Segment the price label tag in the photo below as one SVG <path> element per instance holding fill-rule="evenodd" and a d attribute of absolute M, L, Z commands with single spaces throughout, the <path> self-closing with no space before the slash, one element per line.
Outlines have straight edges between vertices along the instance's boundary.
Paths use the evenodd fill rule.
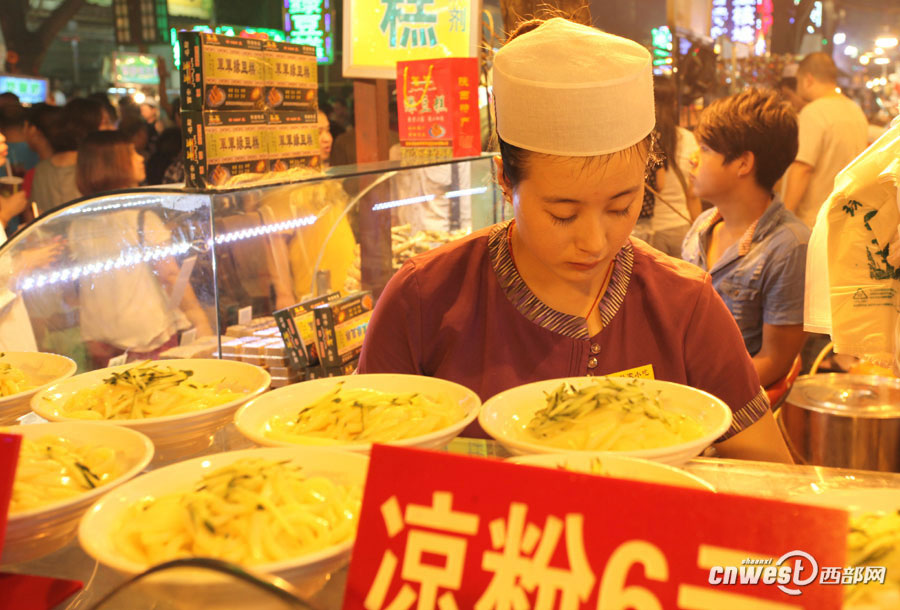
<path fill-rule="evenodd" d="M 8 516 L 8 508 L 11 500 L 14 478 L 17 465 L 21 441 L 21 436 L 14 434 L 0 434 L 0 554 L 2 554 Z"/>
<path fill-rule="evenodd" d="M 180 345 L 183 346 L 189 345 L 196 341 L 197 337 L 197 328 L 191 328 L 186 330 L 182 333 L 180 341 Z"/>
<path fill-rule="evenodd" d="M 112 358 L 108 361 L 108 366 L 111 367 L 122 365 L 127 363 L 127 359 L 128 355 L 127 352 Z"/>
<path fill-rule="evenodd" d="M 844 587 L 822 579 L 846 563 L 847 514 L 842 511 L 593 475 L 466 456 L 376 445 L 372 452 L 355 550 L 349 573 L 343 609 L 432 608 L 602 610 L 840 610 Z"/>
<path fill-rule="evenodd" d="M 238 314 L 238 324 L 242 325 L 246 325 L 250 323 L 252 319 L 252 306 L 247 306 L 239 309 Z"/>

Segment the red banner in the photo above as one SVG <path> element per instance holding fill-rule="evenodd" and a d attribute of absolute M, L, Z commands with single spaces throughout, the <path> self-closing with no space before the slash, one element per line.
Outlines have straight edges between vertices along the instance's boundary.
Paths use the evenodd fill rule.
<path fill-rule="evenodd" d="M 443 58 L 430 60 L 404 61 L 397 63 L 397 99 L 399 118 L 399 139 L 405 145 L 419 145 L 452 146 L 454 156 L 472 156 L 481 154 L 481 135 L 478 96 L 479 75 L 477 58 Z"/>
<path fill-rule="evenodd" d="M 0 554 L 3 549 L 8 518 L 8 510 L 11 499 L 14 480 L 22 436 L 7 434 L 0 434 Z"/>
<path fill-rule="evenodd" d="M 743 610 L 840 609 L 843 588 L 820 583 L 819 573 L 845 562 L 847 515 L 841 511 L 518 465 L 492 460 L 378 445 L 372 453 L 359 530 L 349 574 L 344 609 L 380 610 L 389 608 L 503 610 L 532 609 L 663 610 Z"/>

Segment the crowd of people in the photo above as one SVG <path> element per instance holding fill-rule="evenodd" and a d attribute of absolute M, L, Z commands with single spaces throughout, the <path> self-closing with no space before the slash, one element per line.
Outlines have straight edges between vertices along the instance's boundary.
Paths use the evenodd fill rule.
<path fill-rule="evenodd" d="M 768 89 L 752 88 L 711 103 L 703 112 L 693 133 L 679 131 L 678 147 L 662 145 L 663 151 L 690 179 L 673 181 L 671 170 L 648 175 L 650 198 L 656 201 L 649 219 L 639 221 L 636 234 L 669 254 L 683 258 L 710 273 L 713 284 L 735 319 L 763 386 L 782 389 L 798 371 L 808 368 L 815 356 L 829 342 L 827 337 L 804 334 L 804 293 L 807 246 L 817 215 L 832 191 L 836 174 L 865 149 L 869 140 L 869 125 L 860 107 L 840 91 L 837 81 L 838 72 L 832 57 L 822 52 L 807 55 L 798 65 L 793 82 Z M 671 127 L 664 117 L 672 103 L 660 100 L 665 88 L 657 85 L 657 130 L 660 142 L 673 141 L 664 132 Z M 653 230 L 653 216 L 669 217 L 674 210 L 685 221 L 676 229 Z M 699 214 L 700 206 L 684 205 L 695 198 L 707 209 Z"/>

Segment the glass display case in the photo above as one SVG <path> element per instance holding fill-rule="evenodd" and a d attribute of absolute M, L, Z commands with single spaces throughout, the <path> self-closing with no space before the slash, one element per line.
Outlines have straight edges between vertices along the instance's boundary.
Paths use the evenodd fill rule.
<path fill-rule="evenodd" d="M 190 355 L 212 355 L 219 351 L 222 335 L 250 311 L 253 317 L 270 316 L 273 311 L 334 289 L 346 293 L 367 289 L 377 298 L 391 276 L 406 259 L 503 219 L 509 214 L 495 185 L 493 156 L 488 155 L 408 168 L 396 162 L 341 167 L 302 182 L 210 192 L 152 187 L 83 199 L 48 213 L 0 246 L 0 280 L 4 289 L 0 305 L 0 349 L 52 351 L 75 359 L 81 372 L 101 368 L 117 357 L 131 361 L 157 357 L 187 341 L 196 346 Z"/>

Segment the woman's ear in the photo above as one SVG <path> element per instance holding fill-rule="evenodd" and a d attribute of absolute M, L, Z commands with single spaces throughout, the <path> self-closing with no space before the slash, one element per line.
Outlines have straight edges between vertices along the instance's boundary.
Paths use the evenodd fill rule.
<path fill-rule="evenodd" d="M 502 158 L 499 156 L 495 156 L 493 160 L 496 167 L 497 181 L 503 193 L 505 199 L 511 201 L 511 188 L 506 177 L 504 172 Z"/>

